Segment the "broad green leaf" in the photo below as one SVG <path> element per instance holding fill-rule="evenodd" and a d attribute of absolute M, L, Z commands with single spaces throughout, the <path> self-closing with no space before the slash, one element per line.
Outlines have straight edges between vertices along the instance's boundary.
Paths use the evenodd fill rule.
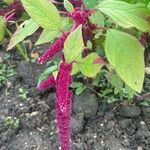
<path fill-rule="evenodd" d="M 94 61 L 95 61 L 97 57 L 100 57 L 96 54 L 98 53 L 94 53 L 94 52 L 90 54 L 86 57 L 87 58 L 81 59 L 83 60 L 78 63 L 80 70 L 82 74 L 88 77 L 92 77 L 91 78 L 96 76 L 97 74 L 100 70 L 102 66 L 103 65 L 95 64 L 94 65 Z"/>
<path fill-rule="evenodd" d="M 72 12 L 74 9 L 73 5 L 67 0 L 64 0 L 64 5 L 65 9 L 69 12 Z"/>
<path fill-rule="evenodd" d="M 101 2 L 100 2 L 96 9 L 98 9 L 102 12 L 107 15 L 117 23 L 118 25 L 123 27 L 126 28 L 134 27 L 142 31 L 148 31 L 150 30 L 150 26 L 148 22 L 145 18 L 148 16 L 150 16 L 150 12 L 146 6 L 147 5 L 141 4 L 136 4 L 132 5 L 122 1 L 109 0 L 105 0 Z"/>
<path fill-rule="evenodd" d="M 47 0 L 21 0 L 21 3 L 22 1 L 24 7 L 27 12 L 35 22 L 37 22 L 41 27 L 52 30 L 61 30 L 61 18 L 57 9 L 53 3 Z"/>
<path fill-rule="evenodd" d="M 77 29 L 72 32 L 71 33 L 67 38 L 64 45 L 64 54 L 65 58 L 68 63 L 72 62 L 78 58 L 81 54 L 84 48 L 84 44 L 82 34 L 82 25 L 80 25 Z"/>
<path fill-rule="evenodd" d="M 94 8 L 97 4 L 98 0 L 84 0 L 84 3 L 86 7 L 92 9 L 90 8 Z"/>
<path fill-rule="evenodd" d="M 39 25 L 31 19 L 24 21 L 17 29 L 13 36 L 12 37 L 8 46 L 7 50 L 8 50 L 12 49 L 15 45 L 22 41 L 28 36 L 34 33 L 39 27 Z"/>
<path fill-rule="evenodd" d="M 58 31 L 53 31 L 46 29 L 44 29 L 39 38 L 35 45 L 39 45 L 45 43 L 51 42 L 53 40 L 57 37 L 58 37 L 59 33 Z"/>
<path fill-rule="evenodd" d="M 2 42 L 4 38 L 5 34 L 5 25 L 4 20 L 1 16 L 0 18 L 0 42 Z"/>
<path fill-rule="evenodd" d="M 145 68 L 144 63 L 144 49 L 138 40 L 133 36 L 123 32 L 113 29 L 109 29 L 107 32 L 105 44 L 105 50 L 108 61 L 113 65 L 116 70 L 116 71 L 118 74 L 126 84 L 136 91 L 139 92 L 141 92 L 143 84 L 144 76 L 144 72 Z"/>
<path fill-rule="evenodd" d="M 95 11 L 94 12 L 89 18 L 90 20 L 93 24 L 96 24 L 103 27 L 105 23 L 105 19 L 102 13 L 100 12 L 102 11 L 97 10 Z"/>

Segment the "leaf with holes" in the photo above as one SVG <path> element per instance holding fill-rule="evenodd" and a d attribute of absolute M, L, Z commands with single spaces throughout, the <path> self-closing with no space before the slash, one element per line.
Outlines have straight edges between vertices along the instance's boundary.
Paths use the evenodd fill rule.
<path fill-rule="evenodd" d="M 144 49 L 139 41 L 133 36 L 123 32 L 113 29 L 109 29 L 107 32 L 105 44 L 105 50 L 108 61 L 113 65 L 116 70 L 116 71 L 118 74 L 126 84 L 136 91 L 139 92 L 141 92 L 143 84 L 144 78 L 144 72 L 145 68 L 144 63 Z"/>
<path fill-rule="evenodd" d="M 64 55 L 67 62 L 70 63 L 78 58 L 81 54 L 84 48 L 84 44 L 82 34 L 82 25 L 80 25 L 77 29 L 72 32 L 71 33 L 67 38 L 64 45 Z"/>
<path fill-rule="evenodd" d="M 17 29 L 13 36 L 12 37 L 8 46 L 7 50 L 8 50 L 12 49 L 15 45 L 22 41 L 28 36 L 34 33 L 39 27 L 39 25 L 31 19 L 24 21 Z"/>
<path fill-rule="evenodd" d="M 102 12 L 107 15 L 112 19 L 119 25 L 122 27 L 127 28 L 134 27 L 142 31 L 148 31 L 150 30 L 150 26 L 147 20 L 146 19 L 150 14 L 150 12 L 147 7 L 146 5 L 142 4 L 136 4 L 132 5 L 122 1 L 109 0 L 105 0 L 101 2 L 100 2 L 96 8 L 100 10 Z"/>
<path fill-rule="evenodd" d="M 35 22 L 36 22 L 42 27 L 47 29 L 56 30 L 61 30 L 61 18 L 57 9 L 53 3 L 46 0 L 21 0 L 21 3 L 22 1 L 24 7 L 27 12 Z"/>

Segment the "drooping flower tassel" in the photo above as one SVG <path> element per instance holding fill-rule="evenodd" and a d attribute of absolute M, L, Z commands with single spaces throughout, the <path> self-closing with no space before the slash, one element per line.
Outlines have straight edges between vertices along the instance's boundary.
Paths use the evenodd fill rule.
<path fill-rule="evenodd" d="M 52 43 L 52 45 L 42 56 L 38 58 L 37 63 L 41 64 L 48 60 L 49 59 L 53 58 L 55 55 L 63 49 L 64 43 L 69 34 L 69 32 L 66 32 L 62 34 L 54 43 L 53 45 Z"/>
<path fill-rule="evenodd" d="M 67 64 L 66 62 L 62 62 L 59 67 L 59 70 L 56 82 L 56 91 L 57 89 L 56 96 L 56 115 L 57 123 L 58 133 L 61 150 L 70 150 L 70 139 L 71 127 L 70 123 L 71 117 L 71 103 L 72 93 L 73 92 L 69 91 L 69 87 L 72 82 L 71 72 L 72 66 L 72 64 Z"/>
<path fill-rule="evenodd" d="M 47 89 L 51 87 L 54 87 L 55 85 L 55 80 L 53 75 L 50 76 L 39 84 L 37 87 L 37 90 L 40 91 Z"/>
<path fill-rule="evenodd" d="M 70 150 L 71 148 L 71 140 L 70 142 L 71 136 L 71 112 L 72 100 L 71 102 L 72 97 L 72 93 L 73 92 L 69 91 L 67 99 L 67 105 L 65 113 L 61 113 L 63 112 L 61 111 L 59 106 L 61 105 L 57 102 L 56 103 L 56 113 L 57 125 L 58 131 L 59 141 L 61 149 L 62 150 Z"/>

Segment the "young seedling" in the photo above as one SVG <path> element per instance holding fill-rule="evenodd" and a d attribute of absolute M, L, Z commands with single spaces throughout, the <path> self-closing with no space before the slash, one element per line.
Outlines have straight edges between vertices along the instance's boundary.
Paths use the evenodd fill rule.
<path fill-rule="evenodd" d="M 38 58 L 37 63 L 44 64 L 46 61 L 53 60 L 58 53 L 60 54 L 60 61 L 58 67 L 58 69 L 51 73 L 46 79 L 39 83 L 37 89 L 40 91 L 52 87 L 56 87 L 56 112 L 57 126 L 60 146 L 61 150 L 71 150 L 71 139 L 71 127 L 70 123 L 71 117 L 72 93 L 69 88 L 73 80 L 72 76 L 78 73 L 82 73 L 86 77 L 87 81 L 90 79 L 95 78 L 103 66 L 107 70 L 114 70 L 120 78 L 120 83 L 124 82 L 135 91 L 140 93 L 142 89 L 144 77 L 144 48 L 140 42 L 139 42 L 137 34 L 132 32 L 133 28 L 137 29 L 139 34 L 141 34 L 150 30 L 148 19 L 150 16 L 150 11 L 145 4 L 130 4 L 122 1 L 110 0 L 99 1 L 97 0 L 89 1 L 91 0 L 64 0 L 63 3 L 52 0 L 21 0 L 24 8 L 31 18 L 20 25 L 21 31 L 18 36 L 17 32 L 12 38 L 8 49 L 10 49 L 19 42 L 35 32 L 39 27 L 39 26 L 43 28 L 43 32 L 35 45 L 52 42 L 50 47 L 42 56 Z M 67 11 L 58 11 L 55 5 L 62 5 Z M 103 56 L 101 51 L 99 50 L 103 50 Z M 125 84 L 121 84 L 123 88 Z"/>

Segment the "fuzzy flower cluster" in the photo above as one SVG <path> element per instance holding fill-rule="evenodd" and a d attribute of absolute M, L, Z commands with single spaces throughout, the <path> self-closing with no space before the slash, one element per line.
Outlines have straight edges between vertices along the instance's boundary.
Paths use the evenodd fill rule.
<path fill-rule="evenodd" d="M 71 86 L 72 80 L 71 72 L 72 68 L 72 64 L 67 64 L 66 62 L 62 62 L 59 67 L 59 70 L 56 82 L 56 91 L 57 89 L 56 96 L 56 114 L 57 124 L 59 139 L 61 150 L 70 150 L 71 128 L 71 121 L 70 123 L 71 117 L 71 105 L 72 93 L 69 89 L 70 84 Z"/>
<path fill-rule="evenodd" d="M 52 46 L 40 57 L 38 59 L 37 63 L 42 64 L 49 59 L 51 59 L 58 53 L 63 49 L 64 43 L 69 34 L 69 32 L 66 32 L 64 33 L 56 40 L 54 44 L 52 44 Z"/>
<path fill-rule="evenodd" d="M 55 80 L 53 75 L 50 76 L 39 84 L 37 87 L 37 90 L 40 91 L 50 88 L 55 86 Z"/>
<path fill-rule="evenodd" d="M 60 65 L 59 67 L 59 71 L 56 79 L 55 81 L 54 76 L 50 76 L 45 80 L 39 84 L 37 88 L 39 91 L 52 87 L 56 87 L 56 114 L 58 133 L 60 146 L 61 148 L 61 150 L 70 150 L 71 127 L 70 123 L 71 125 L 70 119 L 71 121 L 71 105 L 72 93 L 69 89 L 70 84 L 71 86 L 72 80 L 71 72 L 72 68 L 72 64 L 69 64 L 63 61 Z"/>
<path fill-rule="evenodd" d="M 71 17 L 78 25 L 83 24 L 85 24 L 87 22 L 87 18 L 92 14 L 92 11 L 90 10 L 80 10 L 82 9 L 78 7 L 76 8 L 75 8 L 73 12 L 69 13 L 69 17 Z"/>

